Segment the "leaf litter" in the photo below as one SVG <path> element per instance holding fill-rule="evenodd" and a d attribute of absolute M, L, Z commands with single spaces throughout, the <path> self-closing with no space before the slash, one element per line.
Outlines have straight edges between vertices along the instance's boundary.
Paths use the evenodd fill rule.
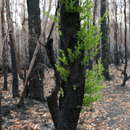
<path fill-rule="evenodd" d="M 110 68 L 110 73 L 112 78 L 113 79 L 109 81 L 105 81 L 104 84 L 106 86 L 103 90 L 103 97 L 100 101 L 95 103 L 90 107 L 86 108 L 87 107 L 83 107 L 83 111 L 81 112 L 79 121 L 78 126 L 78 130 L 129 130 L 130 128 L 130 81 L 128 81 L 125 88 L 120 87 L 123 78 L 120 71 L 116 69 L 115 65 L 111 65 Z M 12 98 L 11 90 L 12 78 L 11 74 L 9 74 L 8 77 L 8 91 L 4 91 L 2 90 L 3 82 L 3 77 L 1 77 L 0 82 L 0 89 L 2 92 L 2 130 L 25 130 L 29 128 L 33 130 L 54 130 L 54 126 L 49 111 L 47 104 L 48 103 L 42 103 L 38 101 L 26 98 L 24 106 L 20 108 L 16 107 L 16 105 L 19 99 L 17 98 Z M 48 96 L 51 92 L 54 86 L 54 73 L 51 69 L 48 73 L 47 71 L 45 75 L 44 85 L 45 89 L 44 90 L 45 96 Z M 22 92 L 23 88 L 22 81 L 20 81 L 20 92 Z M 128 68 L 128 72 L 130 75 L 130 68 Z M 123 67 L 122 65 L 121 68 Z"/>

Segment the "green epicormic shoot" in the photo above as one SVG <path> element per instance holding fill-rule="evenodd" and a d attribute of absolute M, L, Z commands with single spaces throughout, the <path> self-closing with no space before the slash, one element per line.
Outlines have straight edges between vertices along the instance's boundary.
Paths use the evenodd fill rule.
<path fill-rule="evenodd" d="M 99 27 L 99 25 L 93 25 L 92 19 L 93 21 L 92 10 L 93 5 L 91 1 L 92 0 L 80 0 L 78 4 L 80 5 L 78 7 L 76 1 L 78 0 L 63 0 L 64 4 L 65 4 L 65 8 L 68 13 L 77 12 L 77 10 L 80 14 L 81 26 L 80 30 L 77 35 L 78 39 L 78 41 L 76 45 L 74 50 L 70 49 L 72 48 L 67 48 L 67 56 L 66 53 L 64 50 L 60 50 L 59 63 L 55 65 L 58 72 L 59 72 L 61 79 L 65 82 L 67 82 L 69 78 L 70 72 L 68 68 L 70 67 L 68 66 L 76 61 L 74 60 L 78 60 L 83 51 L 84 52 L 85 52 L 83 59 L 81 59 L 81 65 L 85 66 L 88 64 L 89 60 L 93 58 L 97 53 L 97 49 L 100 42 L 101 35 Z M 94 102 L 101 98 L 101 90 L 103 87 L 102 83 L 104 78 L 103 78 L 102 74 L 103 70 L 102 64 L 100 62 L 97 64 L 93 65 L 93 66 L 91 70 L 87 69 L 89 70 L 86 69 L 85 80 L 85 87 L 84 101 L 84 105 L 87 106 L 91 105 Z M 75 85 L 74 90 L 76 90 L 76 86 Z M 63 95 L 63 90 L 62 92 L 62 97 Z"/>

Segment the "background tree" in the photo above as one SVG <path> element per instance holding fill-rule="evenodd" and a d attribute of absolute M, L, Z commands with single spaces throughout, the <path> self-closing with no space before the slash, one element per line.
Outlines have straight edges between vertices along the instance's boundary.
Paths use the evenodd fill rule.
<path fill-rule="evenodd" d="M 106 4 L 107 4 L 106 0 L 101 0 L 101 17 L 103 18 L 101 22 L 101 29 L 102 35 L 101 42 L 101 46 L 102 50 L 101 48 L 102 55 L 101 60 L 102 58 L 102 63 L 104 67 L 104 72 L 103 73 L 106 79 L 110 79 L 109 72 L 109 54 L 108 56 L 109 52 L 108 37 L 107 38 L 108 34 L 108 31 L 107 33 L 108 28 L 107 21 L 107 17 L 105 16 L 104 18 L 104 14 L 105 15 L 107 10 L 106 9 Z"/>
<path fill-rule="evenodd" d="M 8 67 L 8 48 L 9 50 L 8 46 L 7 37 L 5 31 L 5 19 L 4 15 L 5 1 L 3 0 L 2 1 L 1 16 L 1 22 L 2 30 L 1 28 L 2 40 L 3 46 L 2 55 L 3 67 L 4 81 L 3 89 L 6 90 L 7 90 L 7 85 L 8 85 L 7 81 Z"/>
<path fill-rule="evenodd" d="M 36 47 L 37 41 L 38 40 L 41 33 L 41 24 L 40 15 L 39 0 L 27 0 L 28 16 L 28 22 L 29 38 L 29 60 L 30 62 L 33 56 L 34 51 Z M 38 55 L 36 60 L 35 63 L 33 70 L 33 72 L 31 74 L 29 82 L 28 96 L 35 99 L 42 101 L 44 100 L 43 93 L 43 81 L 44 73 L 44 69 L 43 65 L 44 61 L 42 49 L 40 49 L 37 55 Z"/>
<path fill-rule="evenodd" d="M 116 66 L 119 65 L 119 61 L 120 63 L 119 58 L 119 49 L 118 36 L 117 38 L 118 32 L 118 27 L 117 14 L 117 5 L 116 1 L 114 1 L 115 13 L 115 25 L 114 34 L 115 44 L 114 55 L 115 59 L 114 57 L 115 60 L 114 61 Z"/>
<path fill-rule="evenodd" d="M 96 18 L 97 6 L 97 0 L 92 1 L 94 2 L 93 15 L 93 24 L 97 23 L 96 22 Z"/>
<path fill-rule="evenodd" d="M 123 73 L 124 77 L 122 85 L 124 87 L 126 83 L 126 82 L 129 78 L 127 73 L 128 61 L 128 53 L 127 46 L 128 48 L 127 43 L 127 20 L 126 7 L 126 2 L 127 4 L 126 0 L 124 0 L 124 19 L 125 25 L 124 38 L 124 43 L 125 53 L 124 51 L 125 55 L 125 58 L 124 56 L 125 63 Z"/>
<path fill-rule="evenodd" d="M 14 32 L 13 23 L 10 12 L 10 0 L 6 0 L 6 14 L 8 29 L 7 36 L 8 34 L 9 39 L 8 43 L 10 47 L 11 60 L 12 66 L 13 79 L 13 83 L 12 88 L 13 97 L 15 97 L 19 96 L 18 89 L 18 76 L 17 65 L 16 56 L 15 47 L 15 43 Z"/>

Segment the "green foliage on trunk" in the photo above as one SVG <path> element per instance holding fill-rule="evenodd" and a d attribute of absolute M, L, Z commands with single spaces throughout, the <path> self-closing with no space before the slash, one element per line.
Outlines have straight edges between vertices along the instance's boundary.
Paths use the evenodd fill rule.
<path fill-rule="evenodd" d="M 93 59 L 95 55 L 96 56 L 98 49 L 97 49 L 100 42 L 101 34 L 99 25 L 93 25 L 92 19 L 93 21 L 92 10 L 93 5 L 91 1 L 92 0 L 86 0 L 84 1 L 80 0 L 80 6 L 77 6 L 76 4 L 76 0 L 72 1 L 73 0 L 68 0 L 66 4 L 65 2 L 65 8 L 67 13 L 80 12 L 81 28 L 77 35 L 78 41 L 73 50 L 70 48 L 67 49 L 66 52 L 64 50 L 60 50 L 59 63 L 56 64 L 57 71 L 59 72 L 62 80 L 66 82 L 68 81 L 70 73 L 69 70 L 69 66 L 75 62 L 77 60 L 78 60 L 83 53 L 84 51 L 84 57 L 80 60 L 81 64 L 83 67 L 87 65 L 90 59 Z M 90 105 L 101 98 L 101 91 L 103 87 L 103 83 L 104 77 L 102 76 L 103 68 L 102 64 L 99 62 L 100 63 L 96 64 L 93 65 L 91 71 L 90 69 L 86 69 L 85 76 L 85 82 L 84 91 L 85 91 L 83 103 L 85 106 L 89 106 Z M 61 93 L 64 94 L 63 90 L 62 89 Z M 74 91 L 76 88 L 77 87 L 74 87 Z"/>

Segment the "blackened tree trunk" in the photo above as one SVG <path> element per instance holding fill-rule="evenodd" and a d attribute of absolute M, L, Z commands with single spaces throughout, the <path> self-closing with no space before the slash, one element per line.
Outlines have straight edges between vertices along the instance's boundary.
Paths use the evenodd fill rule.
<path fill-rule="evenodd" d="M 18 81 L 17 66 L 16 56 L 15 47 L 15 39 L 13 33 L 14 32 L 13 29 L 14 31 L 13 26 L 13 22 L 11 18 L 10 11 L 10 3 L 9 5 L 10 1 L 11 0 L 6 0 L 6 14 L 8 27 L 9 33 L 8 31 L 9 37 L 9 42 L 8 42 L 10 46 L 11 59 L 12 67 L 13 78 L 13 82 L 12 89 L 13 97 L 15 97 L 19 96 L 18 89 Z"/>
<path fill-rule="evenodd" d="M 70 70 L 70 75 L 67 83 L 66 83 L 63 81 L 62 80 L 61 86 L 64 91 L 64 97 L 63 97 L 59 100 L 61 101 L 60 104 L 61 113 L 64 124 L 62 127 L 62 125 L 57 129 L 60 130 L 66 130 L 64 129 L 71 130 L 76 130 L 77 125 L 81 108 L 82 104 L 83 97 L 84 93 L 84 68 L 85 67 L 81 66 L 81 61 L 83 54 L 79 57 L 81 58 L 76 59 L 76 61 L 68 67 L 66 68 Z M 61 41 L 61 47 L 66 53 L 67 56 L 67 48 L 69 48 L 73 50 L 74 52 L 74 47 L 76 46 L 77 42 L 77 34 L 80 29 L 80 17 L 78 12 L 76 12 L 70 13 L 66 11 L 65 6 L 61 4 L 61 13 L 60 11 L 61 17 L 61 28 L 62 34 Z M 74 89 L 75 86 L 75 91 Z"/>
<path fill-rule="evenodd" d="M 7 38 L 5 36 L 5 23 L 4 25 L 5 21 L 4 14 L 5 1 L 3 0 L 2 0 L 2 4 L 1 15 L 1 23 L 2 29 L 1 30 L 2 38 L 3 46 L 2 55 L 3 67 L 4 81 L 3 89 L 6 90 L 7 90 L 7 85 L 8 85 L 7 81 L 8 69 L 8 45 Z"/>
<path fill-rule="evenodd" d="M 36 48 L 37 40 L 38 40 L 41 33 L 41 24 L 40 15 L 39 0 L 27 0 L 28 14 L 28 18 L 29 34 L 29 50 L 30 62 L 31 62 L 35 48 Z M 43 93 L 43 76 L 44 72 L 43 63 L 43 55 L 41 49 L 40 49 L 37 55 L 37 59 L 36 59 L 33 71 L 31 74 L 31 76 L 29 82 L 28 96 L 31 98 L 38 99 L 36 100 L 42 101 L 44 100 Z"/>
<path fill-rule="evenodd" d="M 107 17 L 104 17 L 101 23 L 101 30 L 102 34 L 101 41 L 102 52 L 102 56 L 101 60 L 102 58 L 102 63 L 104 67 L 104 72 L 103 73 L 105 78 L 108 80 L 110 79 L 109 72 L 109 50 L 108 37 L 107 36 L 108 34 L 107 29 L 108 31 L 107 21 Z M 101 0 L 101 17 L 103 17 L 105 15 L 106 11 L 106 0 Z"/>
<path fill-rule="evenodd" d="M 118 29 L 118 25 L 117 21 L 118 23 L 117 18 L 117 4 L 118 3 L 114 2 L 115 8 L 115 24 L 114 35 L 115 43 L 114 56 L 114 62 L 117 67 L 120 63 L 119 56 L 119 51 L 118 40 L 117 33 Z"/>
<path fill-rule="evenodd" d="M 4 80 L 4 82 L 3 89 L 6 90 L 8 89 L 8 84 L 7 80 L 8 76 L 8 54 L 7 56 L 8 51 L 8 47 L 7 43 L 8 45 L 7 41 L 8 40 L 4 41 L 4 44 L 2 52 L 3 68 Z"/>
<path fill-rule="evenodd" d="M 10 47 L 11 59 L 12 66 L 13 80 L 13 84 L 12 89 L 13 97 L 15 97 L 19 96 L 18 89 L 18 74 L 16 60 L 16 56 L 15 49 L 14 45 L 12 45 L 13 40 L 11 37 L 9 43 Z"/>
<path fill-rule="evenodd" d="M 121 21 L 120 23 L 120 42 L 119 51 L 120 63 L 124 63 L 124 55 L 122 51 L 123 38 L 122 23 Z"/>
<path fill-rule="evenodd" d="M 122 86 L 125 87 L 126 82 L 128 79 L 127 71 L 128 61 L 128 57 L 127 52 L 128 54 L 127 47 L 127 21 L 126 17 L 127 19 L 126 10 L 126 0 L 124 0 L 124 14 L 125 20 L 124 18 L 125 26 L 124 39 L 124 43 L 125 53 L 125 58 L 124 56 L 125 60 L 124 72 L 123 70 L 124 77 L 123 81 Z"/>
<path fill-rule="evenodd" d="M 95 26 L 96 22 L 96 17 L 97 5 L 97 0 L 94 0 L 94 4 L 93 13 L 93 23 Z"/>
<path fill-rule="evenodd" d="M 53 120 L 55 124 L 56 130 L 76 130 L 78 122 L 80 111 L 82 106 L 84 91 L 84 74 L 85 72 L 83 64 L 82 66 L 81 63 L 84 53 L 83 55 L 83 51 L 80 56 L 76 59 L 75 59 L 73 63 L 69 64 L 68 66 L 64 66 L 70 73 L 67 82 L 61 80 L 61 86 L 60 86 L 62 89 L 64 94 L 58 98 L 56 94 L 58 93 L 54 92 L 53 92 L 51 96 L 48 99 L 49 108 L 52 115 Z M 80 16 L 78 11 L 72 12 L 66 11 L 65 6 L 65 5 L 62 1 L 60 4 L 60 22 L 62 35 L 61 38 L 61 49 L 64 50 L 66 56 L 68 55 L 67 52 L 68 47 L 74 51 L 75 51 L 75 47 L 77 44 L 77 34 L 79 30 L 80 32 Z M 56 89 L 59 84 L 58 79 L 58 78 L 56 80 Z M 76 5 L 73 6 L 78 6 L 78 0 L 77 1 Z M 50 59 L 52 59 L 51 57 L 50 55 Z M 64 1 L 67 2 L 67 1 L 68 0 Z"/>

